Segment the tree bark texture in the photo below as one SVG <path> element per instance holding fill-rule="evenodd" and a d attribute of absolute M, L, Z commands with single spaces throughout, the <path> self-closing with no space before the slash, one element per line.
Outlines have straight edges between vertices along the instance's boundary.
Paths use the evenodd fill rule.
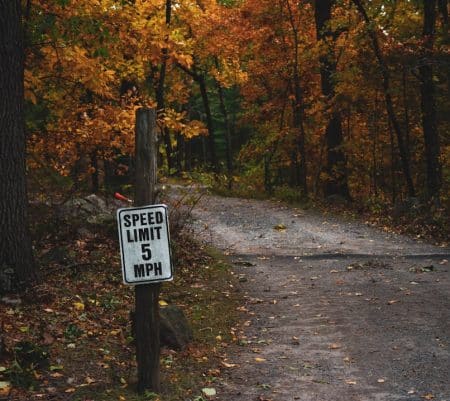
<path fill-rule="evenodd" d="M 224 120 L 225 126 L 225 141 L 226 161 L 228 177 L 228 188 L 231 189 L 232 183 L 232 173 L 233 169 L 232 152 L 232 138 L 231 131 L 232 131 L 227 109 L 225 103 L 223 89 L 220 82 L 216 80 L 216 85 L 218 93 L 220 109 Z M 217 57 L 215 59 L 215 65 L 219 70 L 219 63 Z"/>
<path fill-rule="evenodd" d="M 325 191 L 325 196 L 338 195 L 348 198 L 350 198 L 347 180 L 346 165 L 346 160 L 344 152 L 342 148 L 343 142 L 342 120 L 339 112 L 332 107 L 329 120 L 325 131 L 325 135 L 327 151 L 327 156 L 326 171 L 328 176 Z M 330 46 L 326 54 L 320 57 L 320 65 L 321 85 L 322 93 L 330 103 L 332 102 L 335 94 L 335 88 L 334 77 L 336 73 L 337 67 L 333 46 Z M 316 0 L 315 5 L 315 18 L 317 35 L 317 39 L 325 42 L 334 43 L 336 34 L 332 32 L 329 26 L 334 0 Z"/>
<path fill-rule="evenodd" d="M 207 145 L 209 156 L 209 161 L 215 172 L 219 172 L 219 165 L 218 160 L 216 154 L 215 135 L 213 122 L 209 99 L 207 89 L 205 75 L 201 72 L 197 72 L 195 66 L 194 66 L 192 70 L 178 63 L 177 66 L 183 71 L 192 77 L 192 78 L 199 86 L 201 96 L 205 114 L 206 118 L 206 122 L 208 131 Z M 205 157 L 207 152 L 204 152 Z M 203 145 L 204 143 L 203 139 L 202 141 Z"/>
<path fill-rule="evenodd" d="M 160 336 L 159 301 L 160 284 L 142 284 L 135 286 L 135 317 L 136 339 L 136 353 L 138 369 L 138 392 L 142 393 L 146 390 L 160 392 Z M 155 203 L 155 192 L 157 167 L 156 114 L 155 110 L 145 109 L 139 109 L 136 114 L 136 161 L 135 206 L 144 206 Z"/>
<path fill-rule="evenodd" d="M 436 0 L 423 0 L 424 10 L 423 38 L 424 42 L 423 55 L 419 66 L 420 81 L 422 121 L 425 149 L 426 170 L 427 184 L 427 198 L 431 199 L 434 198 L 439 199 L 441 184 L 441 168 L 439 160 L 440 150 L 439 136 L 437 127 L 436 112 L 436 104 L 435 85 L 433 79 L 433 50 L 435 33 L 436 15 L 436 8 L 437 4 Z"/>
<path fill-rule="evenodd" d="M 294 85 L 293 124 L 297 131 L 296 142 L 296 151 L 295 160 L 297 165 L 297 156 L 300 156 L 300 160 L 296 169 L 296 185 L 299 185 L 305 196 L 308 194 L 307 179 L 307 169 L 305 145 L 306 139 L 306 134 L 304 126 L 304 114 L 302 90 L 300 79 L 299 56 L 299 45 L 298 28 L 294 20 L 294 16 L 289 1 L 287 1 L 286 4 L 289 16 L 293 39 L 294 50 L 292 68 L 292 77 Z"/>
<path fill-rule="evenodd" d="M 415 197 L 415 191 L 410 168 L 410 158 L 405 143 L 401 127 L 396 115 L 391 94 L 391 79 L 388 66 L 383 56 L 379 43 L 376 31 L 374 29 L 361 0 L 352 0 L 367 27 L 373 50 L 381 71 L 382 77 L 382 84 L 388 117 L 394 131 L 395 131 L 402 165 L 402 169 L 407 188 L 408 196 Z"/>
<path fill-rule="evenodd" d="M 215 135 L 212 116 L 210 106 L 207 90 L 205 77 L 202 75 L 197 75 L 197 81 L 199 85 L 205 113 L 206 115 L 206 121 L 209 135 L 208 136 L 208 145 L 209 157 L 210 163 L 216 173 L 219 171 L 219 165 L 216 154 Z"/>
<path fill-rule="evenodd" d="M 23 85 L 24 64 L 23 33 L 21 17 L 21 1 L 15 0 L 0 0 L 0 180 L 2 191 L 0 198 L 0 270 L 12 269 L 16 282 L 30 282 L 36 278 L 36 266 L 33 256 L 31 240 L 28 228 L 26 178 L 26 140 L 24 124 L 23 107 L 24 90 Z"/>
<path fill-rule="evenodd" d="M 156 91 L 156 95 L 157 109 L 159 114 L 164 115 L 165 111 L 165 81 L 167 68 L 168 50 L 166 46 L 162 50 L 162 57 L 161 64 L 159 72 L 159 78 L 158 85 Z M 167 160 L 169 175 L 173 167 L 173 152 L 171 140 L 170 135 L 170 131 L 165 126 L 163 129 L 163 137 Z M 165 22 L 167 27 L 170 27 L 171 20 L 172 0 L 166 0 L 166 13 Z M 168 39 L 166 37 L 166 42 Z"/>

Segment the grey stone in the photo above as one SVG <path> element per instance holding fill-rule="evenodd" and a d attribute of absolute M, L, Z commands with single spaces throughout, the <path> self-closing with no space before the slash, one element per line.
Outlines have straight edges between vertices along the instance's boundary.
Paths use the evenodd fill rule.
<path fill-rule="evenodd" d="M 85 197 L 84 200 L 88 202 L 92 205 L 99 211 L 100 211 L 104 212 L 108 210 L 108 208 L 104 199 L 100 198 L 99 196 L 95 194 L 92 194 Z"/>
<path fill-rule="evenodd" d="M 184 349 L 193 339 L 192 329 L 183 311 L 178 307 L 174 305 L 170 305 L 160 309 L 160 337 L 161 345 L 177 350 Z"/>
<path fill-rule="evenodd" d="M 96 225 L 102 224 L 106 224 L 110 223 L 115 222 L 115 218 L 114 215 L 107 213 L 100 213 L 98 214 L 94 214 L 88 217 L 87 220 L 88 223 Z"/>

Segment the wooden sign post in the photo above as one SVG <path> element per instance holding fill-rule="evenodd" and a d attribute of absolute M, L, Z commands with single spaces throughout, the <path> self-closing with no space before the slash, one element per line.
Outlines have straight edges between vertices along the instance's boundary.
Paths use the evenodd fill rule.
<path fill-rule="evenodd" d="M 135 318 L 136 352 L 138 372 L 138 384 L 137 388 L 140 393 L 149 390 L 156 392 L 160 392 L 160 335 L 159 304 L 160 282 L 151 284 L 141 284 L 135 286 Z M 156 115 L 155 109 L 140 108 L 136 113 L 136 127 L 135 150 L 136 165 L 135 194 L 135 206 L 152 205 L 155 201 L 155 189 L 157 177 L 157 162 Z"/>

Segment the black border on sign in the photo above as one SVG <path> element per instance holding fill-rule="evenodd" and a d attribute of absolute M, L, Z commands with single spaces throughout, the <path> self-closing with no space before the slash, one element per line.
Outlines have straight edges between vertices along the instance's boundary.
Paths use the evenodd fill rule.
<path fill-rule="evenodd" d="M 117 218 L 119 237 L 122 271 L 123 283 L 127 285 L 139 285 L 144 284 L 155 283 L 173 280 L 173 270 L 172 253 L 170 235 L 168 216 L 168 206 L 164 204 L 158 204 L 156 205 L 150 205 L 138 207 L 126 208 L 121 208 L 117 210 Z M 121 227 L 121 213 L 126 211 L 130 211 L 146 209 L 150 209 L 161 208 L 161 207 L 165 209 L 165 218 L 167 234 L 169 251 L 170 265 L 170 277 L 162 279 L 157 279 L 141 281 L 127 281 L 123 248 L 123 241 Z"/>

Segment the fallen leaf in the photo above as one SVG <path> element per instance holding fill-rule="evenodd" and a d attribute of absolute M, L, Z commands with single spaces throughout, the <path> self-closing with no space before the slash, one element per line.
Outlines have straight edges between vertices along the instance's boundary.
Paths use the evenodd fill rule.
<path fill-rule="evenodd" d="M 385 379 L 381 378 L 376 381 L 379 383 L 384 383 L 385 381 Z"/>
<path fill-rule="evenodd" d="M 333 343 L 329 345 L 329 348 L 334 350 L 335 349 L 340 349 L 341 347 L 342 346 L 336 343 Z"/>
<path fill-rule="evenodd" d="M 75 309 L 76 310 L 80 311 L 84 311 L 85 307 L 84 303 L 80 302 L 74 302 L 73 305 Z"/>
<path fill-rule="evenodd" d="M 212 397 L 216 395 L 217 394 L 215 388 L 203 388 L 202 391 L 203 394 L 208 397 Z"/>
<path fill-rule="evenodd" d="M 356 385 L 357 382 L 353 380 L 346 380 L 345 383 L 349 385 Z"/>
<path fill-rule="evenodd" d="M 286 230 L 287 227 L 283 224 L 278 224 L 273 227 L 274 229 L 279 231 Z"/>
<path fill-rule="evenodd" d="M 398 300 L 391 300 L 387 302 L 389 306 L 390 305 L 394 304 L 400 301 Z"/>
<path fill-rule="evenodd" d="M 163 300 L 159 300 L 159 305 L 165 307 L 163 306 L 168 306 L 168 303 L 167 302 Z"/>
<path fill-rule="evenodd" d="M 266 359 L 258 357 L 257 358 L 256 356 L 255 361 L 259 363 L 267 361 L 266 360 Z"/>
<path fill-rule="evenodd" d="M 232 363 L 228 363 L 223 361 L 221 363 L 224 367 L 229 368 L 237 367 L 236 366 L 236 364 Z"/>
<path fill-rule="evenodd" d="M 422 398 L 427 399 L 425 400 L 430 400 L 434 399 L 434 395 L 430 393 L 427 394 L 421 397 Z"/>

